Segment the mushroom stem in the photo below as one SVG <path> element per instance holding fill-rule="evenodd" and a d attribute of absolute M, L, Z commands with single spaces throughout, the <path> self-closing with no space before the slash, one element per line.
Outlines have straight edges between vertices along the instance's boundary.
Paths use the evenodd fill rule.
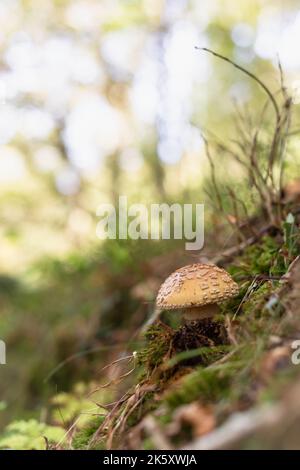
<path fill-rule="evenodd" d="M 203 319 L 212 317 L 216 315 L 220 312 L 219 306 L 216 304 L 209 304 L 204 306 L 187 308 L 183 313 L 183 317 L 186 323 L 187 322 L 198 321 Z"/>

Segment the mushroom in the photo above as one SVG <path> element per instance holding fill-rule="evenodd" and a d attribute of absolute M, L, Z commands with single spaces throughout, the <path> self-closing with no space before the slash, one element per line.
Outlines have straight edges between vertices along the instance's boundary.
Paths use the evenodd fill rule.
<path fill-rule="evenodd" d="M 186 322 L 198 321 L 216 315 L 219 311 L 218 303 L 236 295 L 238 292 L 238 286 L 227 272 L 223 269 L 211 264 L 202 264 L 198 263 L 182 267 L 171 274 L 164 282 L 161 286 L 157 295 L 156 304 L 159 309 L 164 310 L 184 309 L 183 316 Z"/>

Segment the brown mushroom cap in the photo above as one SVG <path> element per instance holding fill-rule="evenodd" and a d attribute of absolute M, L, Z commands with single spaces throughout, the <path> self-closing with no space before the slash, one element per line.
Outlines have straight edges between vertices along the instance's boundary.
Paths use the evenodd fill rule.
<path fill-rule="evenodd" d="M 204 264 L 199 263 L 185 266 L 177 270 L 169 276 L 161 286 L 157 295 L 156 304 L 159 309 L 175 309 L 196 307 L 200 307 L 205 305 L 217 303 L 234 296 L 238 293 L 238 286 L 226 271 L 214 265 Z"/>

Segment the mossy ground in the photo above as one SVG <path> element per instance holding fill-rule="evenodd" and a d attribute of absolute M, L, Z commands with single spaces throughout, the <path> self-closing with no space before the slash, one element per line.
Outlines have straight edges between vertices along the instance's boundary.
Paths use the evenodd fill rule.
<path fill-rule="evenodd" d="M 129 372 L 121 374 L 122 380 L 112 380 L 110 385 L 101 389 L 98 396 L 87 397 L 96 384 L 91 387 L 82 386 L 68 394 L 59 394 L 51 400 L 48 422 L 53 426 L 59 425 L 56 438 L 49 427 L 49 447 L 82 449 L 129 448 L 151 449 L 159 446 L 180 448 L 196 436 L 220 425 L 235 412 L 250 409 L 260 403 L 277 401 L 288 384 L 293 382 L 299 374 L 299 369 L 291 363 L 291 342 L 300 336 L 300 282 L 300 269 L 295 261 L 300 253 L 298 222 L 294 220 L 292 228 L 284 222 L 281 230 L 267 235 L 225 266 L 239 284 L 239 295 L 221 305 L 221 313 L 218 318 L 185 325 L 174 325 L 173 320 L 168 321 L 168 312 L 163 313 L 163 321 L 157 321 L 145 333 L 144 342 L 129 359 Z M 19 441 L 19 426 L 17 422 L 5 435 L 5 445 Z M 194 417 L 198 414 L 198 421 L 204 425 L 203 430 L 195 429 Z M 41 448 L 45 441 L 39 440 L 38 444 Z M 164 439 L 163 443 L 157 442 L 158 437 Z M 84 421 L 77 422 L 79 414 Z M 294 276 L 294 270 L 298 275 L 298 281 Z M 61 416 L 65 418 L 61 426 Z M 20 421 L 20 426 L 26 430 Z"/>
<path fill-rule="evenodd" d="M 154 390 L 135 406 L 134 413 L 122 429 L 127 429 L 126 436 L 115 434 L 112 446 L 124 448 L 137 445 L 136 433 L 140 448 L 154 448 L 153 438 L 147 429 L 147 420 L 150 416 L 161 433 L 166 436 L 171 446 L 181 446 L 189 440 L 193 434 L 192 424 L 184 425 L 173 434 L 169 431 L 176 420 L 177 413 L 182 407 L 195 403 L 211 408 L 216 424 L 220 424 L 235 411 L 245 410 L 261 402 L 275 399 L 274 395 L 279 396 L 286 383 L 300 373 L 290 360 L 291 351 L 290 346 L 292 338 L 299 338 L 300 322 L 288 310 L 288 300 L 294 286 L 292 277 L 288 280 L 284 278 L 292 263 L 299 254 L 299 232 L 293 229 L 293 244 L 286 235 L 287 228 L 284 223 L 283 230 L 267 236 L 254 246 L 248 248 L 227 267 L 240 286 L 240 294 L 223 305 L 221 317 L 216 321 L 183 326 L 175 330 L 160 322 L 151 326 L 146 334 L 147 346 L 137 354 L 142 370 L 140 384 L 154 385 Z M 122 404 L 116 418 L 116 423 L 126 404 Z M 130 438 L 131 434 L 135 437 L 131 443 Z M 296 301 L 300 303 L 300 295 Z"/>

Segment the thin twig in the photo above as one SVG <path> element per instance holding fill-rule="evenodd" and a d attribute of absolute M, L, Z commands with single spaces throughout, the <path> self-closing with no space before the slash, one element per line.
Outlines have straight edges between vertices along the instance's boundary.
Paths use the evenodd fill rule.
<path fill-rule="evenodd" d="M 251 72 L 236 63 L 227 57 L 220 54 L 208 48 L 195 46 L 196 50 L 201 50 L 209 53 L 229 63 L 239 70 L 241 71 L 257 82 L 261 87 L 266 92 L 269 97 L 271 102 L 272 102 L 276 115 L 277 120 L 278 122 L 280 118 L 280 114 L 279 110 L 278 105 L 273 95 L 267 86 L 255 75 Z"/>

